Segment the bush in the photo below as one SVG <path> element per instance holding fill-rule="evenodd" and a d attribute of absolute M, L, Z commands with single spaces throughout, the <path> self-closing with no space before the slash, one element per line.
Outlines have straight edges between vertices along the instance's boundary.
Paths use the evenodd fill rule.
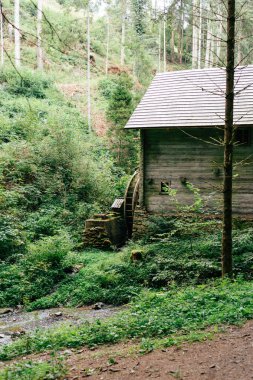
<path fill-rule="evenodd" d="M 112 170 L 112 163 L 105 149 L 97 139 L 88 137 L 84 131 L 77 129 L 61 128 L 57 125 L 47 125 L 47 131 L 37 123 L 38 129 L 34 138 L 27 132 L 31 137 L 30 141 L 19 139 L 3 144 L 0 154 L 0 184 L 6 209 L 7 204 L 10 200 L 10 195 L 15 193 L 15 202 L 9 206 L 9 213 L 13 213 L 14 208 L 18 210 L 20 220 L 19 225 L 20 230 L 23 224 L 29 238 L 33 240 L 41 237 L 55 234 L 57 228 L 66 228 L 72 231 L 75 238 L 79 244 L 82 237 L 84 221 L 94 212 L 99 212 L 102 208 L 107 208 L 112 202 L 114 195 L 113 191 L 116 178 Z"/>
<path fill-rule="evenodd" d="M 45 98 L 46 94 L 45 95 L 45 90 L 51 86 L 51 81 L 42 74 L 26 70 L 22 70 L 19 75 L 15 70 L 2 70 L 0 73 L 0 83 L 5 84 L 5 90 L 9 92 L 10 94 L 15 95 L 28 97 L 41 98 Z"/>
<path fill-rule="evenodd" d="M 24 275 L 27 283 L 26 290 L 26 302 L 30 302 L 51 292 L 55 285 L 57 284 L 66 277 L 66 272 L 70 269 L 65 266 L 65 261 L 67 254 L 72 250 L 73 246 L 68 236 L 61 234 L 58 236 L 44 238 L 29 246 L 28 249 L 28 254 L 22 259 L 21 265 L 24 269 Z"/>
<path fill-rule="evenodd" d="M 15 254 L 19 253 L 20 254 L 24 252 L 26 244 L 24 233 L 21 226 L 19 221 L 15 216 L 9 215 L 0 214 L 0 261 L 7 258 L 7 257 L 11 258 Z"/>
<path fill-rule="evenodd" d="M 121 305 L 129 302 L 133 296 L 137 295 L 141 289 L 145 275 L 145 271 L 141 272 L 129 263 L 128 259 L 122 262 L 122 257 L 116 259 L 114 254 L 109 255 L 108 259 L 99 260 L 100 252 L 96 253 L 97 258 L 96 262 L 89 264 L 83 268 L 76 275 L 66 279 L 60 286 L 56 292 L 44 298 L 40 299 L 29 305 L 29 310 L 40 309 L 62 305 L 73 306 L 92 304 L 96 302 L 104 302 L 108 304 Z"/>
<path fill-rule="evenodd" d="M 14 264 L 7 264 L 0 261 L 0 279 L 1 277 L 0 286 L 0 303 L 1 307 L 10 306 L 14 306 L 18 305 L 23 304 L 25 295 L 25 289 L 24 282 L 25 284 L 24 272 L 20 265 Z"/>
<path fill-rule="evenodd" d="M 47 207 L 40 208 L 37 212 L 29 213 L 26 219 L 23 224 L 28 234 L 30 241 L 38 240 L 46 236 L 52 236 L 56 235 L 58 231 L 62 228 L 61 215 L 62 211 L 60 207 L 55 207 L 49 204 Z"/>
<path fill-rule="evenodd" d="M 45 237 L 35 243 L 31 244 L 28 248 L 28 254 L 25 260 L 32 265 L 36 265 L 38 263 L 44 263 L 49 266 L 53 269 L 61 268 L 65 259 L 67 255 L 73 248 L 73 244 L 70 239 L 67 235 L 60 234 L 57 236 L 49 237 Z"/>
<path fill-rule="evenodd" d="M 106 78 L 101 80 L 100 79 L 99 86 L 99 90 L 101 94 L 104 98 L 108 100 L 111 99 L 112 95 L 115 90 L 117 86 L 117 81 L 113 78 Z"/>
<path fill-rule="evenodd" d="M 73 244 L 70 239 L 66 234 L 59 234 L 58 236 L 48 237 L 39 240 L 35 243 L 28 246 L 28 251 L 26 255 L 20 256 L 16 260 L 15 264 L 8 265 L 4 263 L 0 263 L 0 276 L 1 280 L 0 287 L 0 304 L 3 306 L 14 306 L 20 304 L 26 304 L 50 293 L 59 282 L 65 278 L 70 269 L 70 265 L 67 260 L 67 256 L 73 248 Z"/>

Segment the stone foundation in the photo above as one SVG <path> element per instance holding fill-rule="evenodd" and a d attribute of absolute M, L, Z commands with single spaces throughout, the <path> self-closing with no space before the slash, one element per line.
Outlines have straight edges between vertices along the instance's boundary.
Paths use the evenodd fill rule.
<path fill-rule="evenodd" d="M 114 247 L 118 247 L 123 246 L 125 242 L 127 237 L 127 233 L 125 221 L 120 214 L 116 213 L 109 213 L 107 214 L 95 215 L 93 219 L 86 220 L 85 226 L 84 237 L 83 241 L 85 246 L 95 247 L 102 249 L 109 249 Z"/>
<path fill-rule="evenodd" d="M 133 240 L 136 240 L 141 238 L 144 236 L 147 229 L 148 219 L 149 215 L 147 211 L 139 206 L 137 206 L 134 212 L 133 227 L 132 236 Z"/>

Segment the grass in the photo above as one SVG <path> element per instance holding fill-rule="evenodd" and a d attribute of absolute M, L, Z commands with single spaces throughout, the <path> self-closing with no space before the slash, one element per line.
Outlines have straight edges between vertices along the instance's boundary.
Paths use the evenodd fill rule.
<path fill-rule="evenodd" d="M 186 343 L 203 342 L 208 340 L 212 340 L 215 336 L 215 334 L 222 331 L 222 329 L 214 328 L 213 331 L 195 331 L 187 334 L 181 335 L 176 335 L 160 339 L 151 338 L 144 338 L 140 341 L 138 352 L 141 354 L 146 354 L 156 349 L 167 348 L 173 346 L 180 347 L 181 344 Z"/>
<path fill-rule="evenodd" d="M 51 360 L 43 362 L 37 362 L 27 361 L 20 363 L 16 363 L 9 366 L 0 371 L 0 380 L 58 380 L 63 379 L 67 372 L 64 364 L 62 360 L 53 356 Z"/>
<path fill-rule="evenodd" d="M 65 347 L 78 347 L 84 345 L 90 347 L 106 344 L 114 344 L 121 341 L 146 339 L 182 336 L 216 325 L 224 325 L 235 324 L 253 318 L 253 299 L 251 295 L 253 291 L 253 283 L 240 279 L 234 282 L 228 281 L 217 281 L 206 285 L 190 286 L 182 288 L 174 287 L 169 291 L 164 292 L 144 291 L 132 302 L 129 310 L 122 312 L 116 316 L 107 320 L 75 326 L 66 325 L 54 330 L 40 331 L 20 339 L 7 346 L 3 347 L 0 352 L 0 360 L 9 360 L 18 356 L 46 350 L 58 350 Z"/>

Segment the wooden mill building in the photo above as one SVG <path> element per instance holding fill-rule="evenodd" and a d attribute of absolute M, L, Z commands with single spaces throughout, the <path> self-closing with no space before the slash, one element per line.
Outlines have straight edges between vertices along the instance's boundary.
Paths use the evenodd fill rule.
<path fill-rule="evenodd" d="M 215 69 L 189 70 L 161 73 L 157 74 L 126 126 L 125 129 L 139 129 L 141 137 L 141 154 L 139 174 L 139 181 L 135 178 L 130 185 L 131 195 L 126 194 L 126 214 L 132 212 L 137 199 L 130 199 L 132 194 L 137 193 L 136 185 L 139 189 L 139 201 L 141 206 L 151 213 L 172 213 L 178 205 L 192 205 L 194 201 L 194 188 L 198 189 L 203 200 L 203 209 L 211 213 L 219 213 L 221 209 L 222 192 L 221 188 L 223 173 L 223 148 L 222 144 L 224 124 L 226 74 L 224 69 L 214 68 Z M 252 138 L 253 116 L 253 65 L 237 68 L 235 78 L 235 108 L 234 112 L 235 132 L 234 175 L 234 190 L 233 199 L 234 213 L 239 216 L 248 217 L 253 217 L 253 149 Z M 127 205 L 132 201 L 132 208 Z"/>

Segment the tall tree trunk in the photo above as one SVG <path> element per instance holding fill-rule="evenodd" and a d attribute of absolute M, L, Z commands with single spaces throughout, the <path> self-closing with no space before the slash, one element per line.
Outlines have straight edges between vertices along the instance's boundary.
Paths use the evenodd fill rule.
<path fill-rule="evenodd" d="M 90 133 L 92 129 L 91 122 L 91 69 L 90 60 L 91 56 L 90 41 L 90 5 L 88 0 L 87 9 L 87 114 L 88 126 L 88 130 Z"/>
<path fill-rule="evenodd" d="M 192 67 L 193 69 L 197 68 L 198 60 L 198 38 L 197 19 L 198 0 L 193 0 L 192 15 Z"/>
<path fill-rule="evenodd" d="M 163 24 L 163 57 L 164 65 L 163 63 L 164 68 L 163 68 L 165 73 L 166 72 L 167 66 L 167 62 L 166 45 L 166 17 L 165 10 L 166 12 L 165 5 L 166 7 L 165 2 L 165 0 L 164 1 L 164 7 Z"/>
<path fill-rule="evenodd" d="M 210 21 L 207 22 L 207 27 L 206 42 L 206 46 L 205 63 L 205 68 L 208 68 L 210 65 L 211 47 L 211 40 L 212 38 L 210 30 Z"/>
<path fill-rule="evenodd" d="M 198 42 L 198 69 L 202 68 L 201 67 L 202 48 L 202 0 L 200 0 L 199 3 L 199 25 Z"/>
<path fill-rule="evenodd" d="M 239 23 L 238 21 L 239 26 L 238 24 L 238 39 L 237 50 L 237 54 L 238 64 L 241 65 L 243 64 L 243 60 L 242 47 L 241 41 L 242 35 L 242 30 L 243 28 L 242 21 L 241 19 Z"/>
<path fill-rule="evenodd" d="M 39 70 L 43 70 L 43 59 L 42 40 L 41 36 L 42 32 L 42 27 L 43 9 L 43 0 L 38 0 L 37 9 L 37 67 Z"/>
<path fill-rule="evenodd" d="M 205 61 L 205 68 L 208 68 L 210 65 L 210 58 L 211 44 L 211 40 L 212 36 L 211 33 L 211 29 L 210 10 L 210 0 L 207 0 L 206 11 L 206 29 L 207 27 L 206 36 L 206 42 Z"/>
<path fill-rule="evenodd" d="M 106 55 L 105 72 L 107 76 L 108 74 L 109 58 L 109 51 L 110 35 L 110 18 L 108 13 L 107 15 L 107 30 L 106 47 Z"/>
<path fill-rule="evenodd" d="M 3 16 L 2 11 L 3 13 L 2 5 L 2 1 L 0 0 L 0 50 L 1 58 L 0 56 L 1 67 L 3 67 L 4 63 L 4 38 L 3 21 Z"/>
<path fill-rule="evenodd" d="M 174 65 L 175 59 L 175 34 L 174 27 L 172 24 L 171 37 L 171 61 Z"/>
<path fill-rule="evenodd" d="M 210 50 L 209 63 L 209 67 L 213 67 L 214 65 L 214 50 L 215 44 L 213 32 L 213 29 L 211 29 L 210 37 L 211 41 L 210 46 Z"/>
<path fill-rule="evenodd" d="M 186 35 L 185 40 L 185 47 L 186 55 L 186 59 L 188 62 L 188 58 L 190 55 L 190 50 L 192 47 L 192 38 L 188 35 Z"/>
<path fill-rule="evenodd" d="M 120 60 L 120 64 L 123 65 L 125 64 L 125 46 L 126 28 L 126 11 L 127 7 L 126 0 L 123 0 L 122 3 L 122 17 L 121 34 L 121 51 Z"/>
<path fill-rule="evenodd" d="M 223 194 L 223 224 L 222 247 L 222 276 L 232 275 L 232 200 L 233 182 L 232 184 L 233 176 L 233 122 L 234 100 L 234 83 L 235 61 L 235 0 L 227 0 L 227 51 L 226 74 L 226 93 L 225 116 L 224 143 L 224 171 Z"/>
<path fill-rule="evenodd" d="M 218 7 L 217 17 L 218 21 L 217 35 L 216 54 L 216 61 L 219 66 L 220 63 L 221 47 L 222 29 L 222 13 L 221 15 L 222 10 L 220 4 Z"/>
<path fill-rule="evenodd" d="M 161 28 L 162 30 L 161 26 L 161 22 L 159 19 L 159 30 L 158 35 L 159 33 L 158 37 L 159 41 L 158 39 L 158 72 L 161 72 Z"/>
<path fill-rule="evenodd" d="M 184 7 L 183 0 L 181 0 L 180 5 L 180 16 L 181 20 L 179 34 L 179 63 L 182 64 L 183 53 L 184 43 L 184 28 L 185 18 Z"/>
<path fill-rule="evenodd" d="M 13 40 L 13 25 L 12 24 L 8 24 L 8 30 L 9 38 L 12 43 Z"/>
<path fill-rule="evenodd" d="M 15 65 L 16 67 L 20 67 L 21 63 L 20 46 L 20 2 L 19 0 L 15 0 L 14 7 L 14 22 L 15 28 L 14 32 L 15 46 Z"/>

